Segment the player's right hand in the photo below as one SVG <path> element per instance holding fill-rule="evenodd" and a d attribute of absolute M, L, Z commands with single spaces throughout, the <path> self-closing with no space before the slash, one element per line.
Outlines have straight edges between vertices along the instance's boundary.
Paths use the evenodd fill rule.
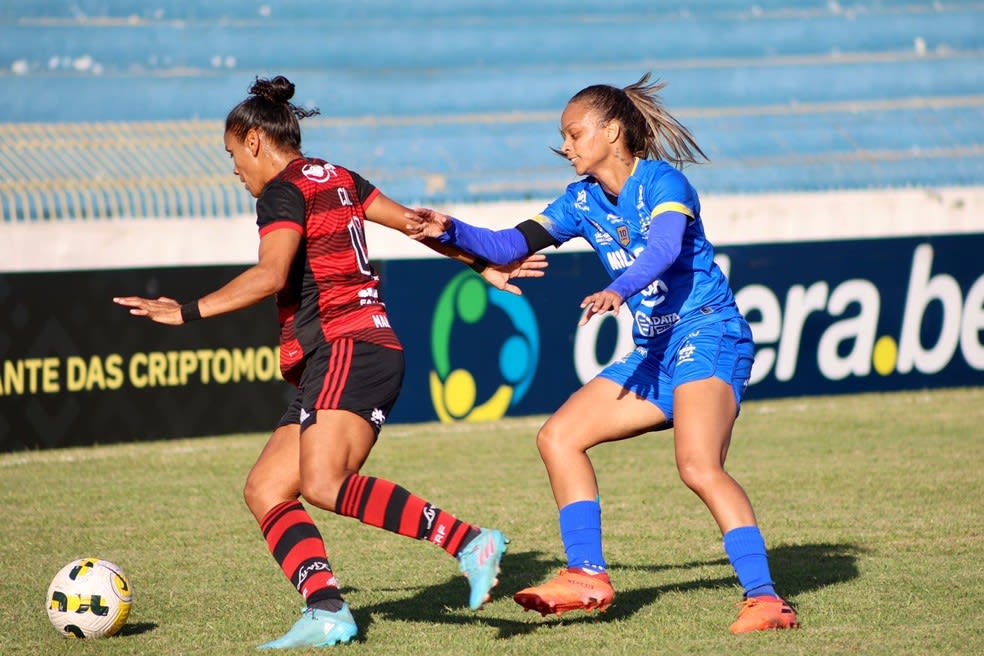
<path fill-rule="evenodd" d="M 160 297 L 156 299 L 150 299 L 134 296 L 114 297 L 112 302 L 130 308 L 129 312 L 133 315 L 146 317 L 154 322 L 169 325 L 180 325 L 184 323 L 181 313 L 181 306 L 176 300 L 166 297 Z"/>
<path fill-rule="evenodd" d="M 417 208 L 404 214 L 408 221 L 406 228 L 408 236 L 419 241 L 426 238 L 438 238 L 452 226 L 451 217 L 429 208 Z"/>

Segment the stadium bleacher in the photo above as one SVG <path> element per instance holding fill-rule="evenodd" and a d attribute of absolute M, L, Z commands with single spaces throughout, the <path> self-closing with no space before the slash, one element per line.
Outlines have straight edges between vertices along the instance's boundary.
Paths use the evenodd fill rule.
<path fill-rule="evenodd" d="M 410 3 L 394 0 L 361 3 L 233 2 L 9 0 L 0 6 L 0 214 L 3 222 L 125 218 L 226 217 L 248 213 L 252 201 L 233 176 L 221 143 L 222 117 L 245 94 L 253 77 L 285 74 L 298 85 L 297 103 L 319 106 L 323 115 L 305 122 L 305 151 L 353 167 L 405 204 L 552 198 L 571 179 L 569 167 L 548 149 L 557 143 L 557 119 L 567 99 L 585 85 L 600 82 L 626 85 L 648 70 L 669 83 L 663 96 L 673 112 L 689 126 L 713 162 L 689 171 L 703 193 L 724 193 L 978 185 L 984 180 L 984 2 L 720 0 L 690 3 L 636 0 L 617 3 L 448 0 Z"/>

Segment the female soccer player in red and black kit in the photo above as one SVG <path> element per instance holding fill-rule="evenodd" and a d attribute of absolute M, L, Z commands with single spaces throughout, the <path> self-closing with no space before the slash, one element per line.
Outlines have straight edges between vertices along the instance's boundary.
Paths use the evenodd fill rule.
<path fill-rule="evenodd" d="M 320 508 L 413 538 L 426 539 L 456 557 L 470 585 L 470 608 L 479 610 L 497 582 L 500 561 L 508 541 L 501 532 L 470 524 L 384 479 L 359 473 L 400 391 L 404 370 L 403 348 L 389 323 L 367 252 L 364 228 L 365 219 L 405 232 L 407 208 L 391 200 L 352 170 L 301 155 L 299 120 L 317 112 L 292 105 L 294 85 L 281 77 L 255 80 L 248 97 L 229 112 L 225 127 L 225 146 L 234 162 L 234 171 L 255 198 L 260 238 L 258 263 L 216 291 L 183 305 L 170 298 L 115 297 L 115 302 L 158 323 L 176 325 L 241 309 L 275 295 L 279 315 L 282 376 L 297 387 L 296 395 L 247 477 L 244 493 L 246 503 L 258 521 L 271 553 L 306 601 L 302 616 L 284 636 L 259 647 L 325 646 L 352 640 L 358 629 L 329 564 L 323 539 L 298 497 Z M 542 260 L 500 268 L 486 267 L 481 273 L 494 286 L 516 292 L 509 277 L 541 276 Z M 449 256 L 474 265 L 474 257 L 434 242 L 428 245 Z"/>

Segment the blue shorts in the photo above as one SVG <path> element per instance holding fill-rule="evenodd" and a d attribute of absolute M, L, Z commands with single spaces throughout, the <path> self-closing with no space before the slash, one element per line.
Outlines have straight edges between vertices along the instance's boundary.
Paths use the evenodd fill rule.
<path fill-rule="evenodd" d="M 743 318 L 732 318 L 704 325 L 691 332 L 672 337 L 665 351 L 640 346 L 605 369 L 597 375 L 617 383 L 627 390 L 655 404 L 664 414 L 669 422 L 673 422 L 673 393 L 676 387 L 685 383 L 704 379 L 714 376 L 732 385 L 739 409 L 750 376 L 754 357 L 754 344 L 749 326 Z"/>

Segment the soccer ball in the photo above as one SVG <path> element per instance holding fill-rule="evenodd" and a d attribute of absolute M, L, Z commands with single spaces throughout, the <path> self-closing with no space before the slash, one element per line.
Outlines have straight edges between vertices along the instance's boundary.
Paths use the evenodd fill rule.
<path fill-rule="evenodd" d="M 69 563 L 56 574 L 47 590 L 47 610 L 51 623 L 59 633 L 68 637 L 81 638 L 109 637 L 118 632 L 126 622 L 132 604 L 133 592 L 127 577 L 121 568 L 111 562 L 95 558 L 82 558 Z"/>

